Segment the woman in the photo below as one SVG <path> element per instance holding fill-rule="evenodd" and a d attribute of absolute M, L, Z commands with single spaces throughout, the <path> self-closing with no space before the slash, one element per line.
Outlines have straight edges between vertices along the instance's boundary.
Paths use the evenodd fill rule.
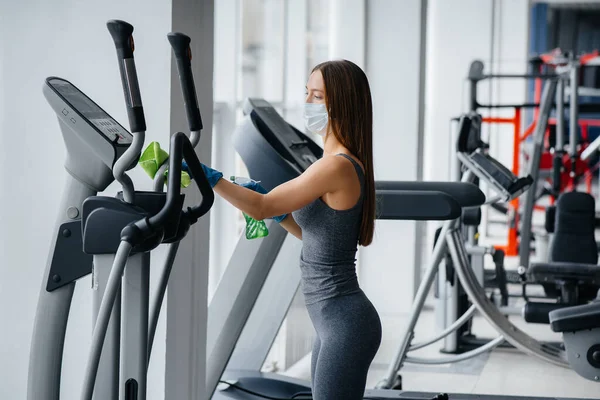
<path fill-rule="evenodd" d="M 343 60 L 321 63 L 314 68 L 308 81 L 304 115 L 307 129 L 322 136 L 324 141 L 324 155 L 300 176 L 277 187 L 268 193 L 256 184 L 250 190 L 222 179 L 222 173 L 203 166 L 208 179 L 217 194 L 256 220 L 274 217 L 287 230 L 303 242 L 300 263 L 303 291 L 308 312 L 317 334 L 313 349 L 311 370 L 312 376 L 313 398 L 317 400 L 350 400 L 363 398 L 368 370 L 381 342 L 381 323 L 375 308 L 359 287 L 355 267 L 357 245 L 368 246 L 373 238 L 375 211 L 375 195 L 372 147 L 372 103 L 368 80 L 363 71 L 351 62 Z"/>

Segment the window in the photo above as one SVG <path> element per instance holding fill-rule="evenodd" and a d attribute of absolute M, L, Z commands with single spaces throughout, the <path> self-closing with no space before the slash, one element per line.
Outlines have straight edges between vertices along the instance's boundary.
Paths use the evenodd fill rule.
<path fill-rule="evenodd" d="M 213 166 L 223 171 L 225 175 L 248 176 L 248 172 L 232 145 L 232 135 L 235 128 L 243 119 L 242 106 L 247 97 L 258 97 L 267 100 L 289 123 L 303 130 L 302 112 L 305 96 L 305 85 L 310 72 L 315 65 L 328 59 L 329 46 L 328 17 L 329 0 L 221 0 L 215 3 L 215 56 L 214 91 L 215 99 L 213 137 Z M 212 210 L 209 286 L 209 301 L 244 229 L 245 222 L 240 212 L 217 197 Z M 302 303 L 296 299 L 292 308 L 303 308 L 299 311 L 291 310 L 276 340 L 266 365 L 275 365 L 275 369 L 284 369 L 311 350 L 312 328 L 304 333 L 287 328 L 290 319 L 306 318 Z M 290 347 L 290 341 L 296 344 Z"/>

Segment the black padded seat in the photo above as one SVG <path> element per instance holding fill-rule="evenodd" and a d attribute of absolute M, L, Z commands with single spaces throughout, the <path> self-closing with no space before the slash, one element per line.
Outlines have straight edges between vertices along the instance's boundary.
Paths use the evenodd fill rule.
<path fill-rule="evenodd" d="M 461 217 L 463 207 L 476 207 L 482 205 L 485 201 L 485 194 L 475 185 L 470 183 L 452 182 L 377 181 L 376 185 L 377 205 L 377 218 L 389 220 L 451 220 Z"/>
<path fill-rule="evenodd" d="M 456 200 L 460 207 L 474 207 L 482 205 L 486 200 L 484 193 L 475 185 L 471 183 L 454 182 L 414 181 L 376 181 L 376 190 L 420 191 L 423 192 L 441 192 L 450 196 Z"/>
<path fill-rule="evenodd" d="M 564 262 L 553 262 L 551 263 L 540 263 L 532 264 L 527 272 L 531 281 L 540 283 L 549 282 L 554 282 L 557 280 L 567 280 L 572 281 L 578 285 L 600 285 L 600 266 L 591 264 L 572 263 Z"/>
<path fill-rule="evenodd" d="M 597 244 L 595 238 L 595 198 L 589 194 L 582 192 L 567 192 L 560 195 L 555 206 L 553 218 L 551 229 L 554 234 L 548 262 L 532 264 L 528 270 L 529 280 L 533 282 L 542 284 L 547 296 L 560 298 L 561 302 L 576 305 L 585 303 L 594 299 L 600 287 L 600 268 L 597 264 L 598 260 Z"/>
<path fill-rule="evenodd" d="M 592 329 L 600 328 L 600 301 L 596 301 L 588 304 L 564 308 L 553 311 L 549 313 L 550 326 L 554 332 L 571 332 Z"/>

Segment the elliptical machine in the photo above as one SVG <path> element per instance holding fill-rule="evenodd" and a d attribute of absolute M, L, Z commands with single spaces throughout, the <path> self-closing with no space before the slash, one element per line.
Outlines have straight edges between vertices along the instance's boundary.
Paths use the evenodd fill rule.
<path fill-rule="evenodd" d="M 142 400 L 146 398 L 146 379 L 149 357 L 159 312 L 178 243 L 187 233 L 191 225 L 208 212 L 214 202 L 214 195 L 194 150 L 202 125 L 190 68 L 190 39 L 185 35 L 173 33 L 168 36 L 177 60 L 192 140 L 180 131 L 171 136 L 167 192 L 163 192 L 165 166 L 158 171 L 153 192 L 136 191 L 126 172 L 136 165 L 143 147 L 146 127 L 133 55 L 133 27 L 126 22 L 114 20 L 106 23 L 116 47 L 132 135 L 82 92 L 69 82 L 52 76 L 46 80 L 43 93 L 57 114 L 67 152 L 65 167 L 69 174 L 55 231 L 55 243 L 49 256 L 38 304 L 31 349 L 28 382 L 28 400 L 60 399 L 61 364 L 68 316 L 76 280 L 92 272 L 94 287 L 94 330 L 90 355 L 86 369 L 82 398 Z M 171 244 L 151 313 L 149 318 L 149 283 L 150 251 L 162 243 Z M 182 160 L 186 161 L 191 175 L 202 195 L 201 204 L 182 210 L 184 195 L 180 193 Z M 115 178 L 124 188 L 115 198 L 96 195 L 105 190 Z"/>

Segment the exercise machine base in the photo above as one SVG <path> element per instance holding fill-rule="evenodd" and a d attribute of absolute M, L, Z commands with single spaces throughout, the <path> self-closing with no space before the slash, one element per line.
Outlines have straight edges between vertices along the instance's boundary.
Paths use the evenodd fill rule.
<path fill-rule="evenodd" d="M 223 381 L 231 383 L 233 385 L 223 384 L 214 392 L 212 400 L 263 400 L 267 398 L 308 400 L 312 399 L 311 394 L 310 383 L 306 381 L 271 373 L 263 373 L 255 371 L 227 371 L 223 377 Z M 488 395 L 451 393 L 447 395 L 433 392 L 420 392 L 377 389 L 365 390 L 364 399 L 375 400 L 397 399 L 408 400 L 426 400 L 446 398 L 450 400 L 559 400 L 558 397 L 507 396 L 503 395 Z M 585 400 L 572 398 L 571 400 Z M 247 392 L 257 393 L 252 394 Z"/>

